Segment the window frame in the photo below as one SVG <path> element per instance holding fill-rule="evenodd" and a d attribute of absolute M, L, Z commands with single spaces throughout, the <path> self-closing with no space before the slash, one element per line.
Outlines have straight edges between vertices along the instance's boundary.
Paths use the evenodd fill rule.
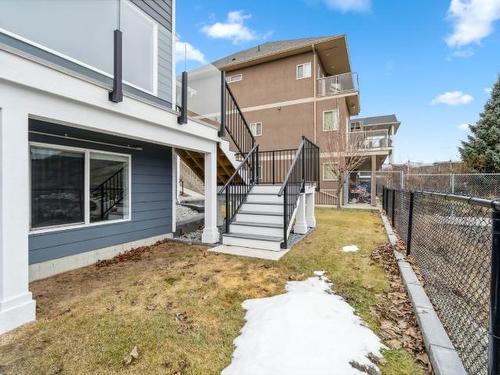
<path fill-rule="evenodd" d="M 254 137 L 258 137 L 262 136 L 263 132 L 263 126 L 262 121 L 255 121 L 257 122 L 252 122 L 249 124 L 250 130 L 252 134 Z M 260 124 L 260 130 L 261 130 L 259 134 L 258 135 L 256 131 L 255 134 L 252 130 L 252 125 L 254 125 L 257 130 L 257 124 Z"/>
<path fill-rule="evenodd" d="M 334 108 L 334 109 L 325 110 L 323 111 L 322 124 L 322 130 L 323 132 L 338 131 L 340 126 L 340 112 L 338 108 Z M 332 129 L 326 129 L 325 126 L 325 114 L 330 112 L 332 113 L 336 113 L 336 124 L 337 124 L 336 128 Z"/>
<path fill-rule="evenodd" d="M 39 142 L 29 142 L 28 152 L 30 173 L 29 174 L 29 190 L 30 194 L 29 205 L 29 234 L 36 234 L 91 227 L 111 224 L 122 223 L 132 221 L 132 155 L 88 148 L 77 147 L 55 144 Z M 32 190 L 31 171 L 32 171 L 31 156 L 31 147 L 36 147 L 50 149 L 54 150 L 69 151 L 84 153 L 84 223 L 66 224 L 33 228 L 31 220 L 32 204 L 31 194 Z M 127 194 L 128 206 L 128 213 L 127 218 L 95 222 L 90 222 L 90 153 L 97 153 L 118 156 L 127 158 L 128 170 L 128 190 Z"/>
<path fill-rule="evenodd" d="M 237 73 L 239 74 L 230 75 L 232 76 L 227 77 L 227 82 L 230 83 L 239 82 L 243 80 L 243 74 L 241 73 Z M 240 77 L 237 79 L 235 79 L 235 77 Z"/>
<path fill-rule="evenodd" d="M 310 61 L 308 62 L 307 62 L 299 64 L 296 65 L 296 80 L 311 78 L 312 74 L 312 65 Z M 305 73 L 305 69 L 304 69 L 307 64 L 309 67 L 309 75 L 306 76 Z M 302 77 L 299 77 L 299 67 L 302 67 L 303 75 Z"/>
<path fill-rule="evenodd" d="M 333 162 L 323 162 L 322 165 L 322 181 L 334 182 L 338 182 L 340 180 L 336 177 L 334 177 L 330 179 L 325 178 L 325 166 L 332 164 L 337 164 Z"/>

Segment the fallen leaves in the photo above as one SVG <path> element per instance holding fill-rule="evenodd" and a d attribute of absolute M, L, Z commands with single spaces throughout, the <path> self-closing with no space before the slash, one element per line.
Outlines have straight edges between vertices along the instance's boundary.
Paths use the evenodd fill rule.
<path fill-rule="evenodd" d="M 111 259 L 99 260 L 95 265 L 96 267 L 101 268 L 106 267 L 111 265 L 125 262 L 132 261 L 136 262 L 141 260 L 145 254 L 151 251 L 152 246 L 142 246 L 119 254 Z"/>
<path fill-rule="evenodd" d="M 193 326 L 192 327 L 192 322 L 188 317 L 187 313 L 185 312 L 179 312 L 175 314 L 175 319 L 178 324 L 177 334 L 184 334 L 192 330 Z"/>
<path fill-rule="evenodd" d="M 401 278 L 398 266 L 394 256 L 392 246 L 388 243 L 374 250 L 371 255 L 371 260 L 382 265 L 389 279 L 390 290 L 377 296 L 378 302 L 374 307 L 373 311 L 379 319 L 380 323 L 381 334 L 386 344 L 393 349 L 404 349 L 413 355 L 420 364 L 425 368 L 428 373 L 432 373 L 429 359 L 427 355 L 423 341 L 412 306 Z"/>

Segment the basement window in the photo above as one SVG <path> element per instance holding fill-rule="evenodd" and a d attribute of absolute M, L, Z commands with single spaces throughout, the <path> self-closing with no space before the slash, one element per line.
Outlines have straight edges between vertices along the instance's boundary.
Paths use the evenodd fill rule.
<path fill-rule="evenodd" d="M 250 129 L 253 135 L 256 136 L 262 136 L 262 122 L 256 122 L 254 123 L 250 123 Z"/>
<path fill-rule="evenodd" d="M 296 66 L 296 78 L 297 80 L 311 77 L 311 63 L 309 62 L 307 63 L 300 64 Z"/>
<path fill-rule="evenodd" d="M 31 167 L 31 205 L 30 228 L 34 231 L 50 231 L 99 224 L 105 222 L 118 222 L 130 219 L 130 155 L 119 154 L 65 146 L 36 143 L 30 143 Z"/>

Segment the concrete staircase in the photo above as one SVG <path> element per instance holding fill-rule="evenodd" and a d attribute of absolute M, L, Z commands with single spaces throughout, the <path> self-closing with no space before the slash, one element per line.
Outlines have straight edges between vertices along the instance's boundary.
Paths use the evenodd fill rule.
<path fill-rule="evenodd" d="M 247 197 L 246 201 L 242 204 L 230 225 L 228 233 L 223 233 L 222 244 L 275 251 L 282 251 L 281 244 L 283 241 L 283 197 L 278 196 L 281 185 L 256 185 L 251 190 Z"/>

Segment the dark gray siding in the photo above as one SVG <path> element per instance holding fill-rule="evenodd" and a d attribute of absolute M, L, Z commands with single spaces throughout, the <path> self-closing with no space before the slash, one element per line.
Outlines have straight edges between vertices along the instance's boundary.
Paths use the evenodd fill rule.
<path fill-rule="evenodd" d="M 63 135 L 116 144 L 140 146 L 143 150 L 131 150 L 109 146 L 104 146 L 87 142 L 69 140 L 42 135 L 30 133 L 30 141 L 40 142 L 131 154 L 132 166 L 132 220 L 124 223 L 108 224 L 76 229 L 70 229 L 47 233 L 33 234 L 29 235 L 29 263 L 31 264 L 76 254 L 172 232 L 172 191 L 171 148 L 112 136 L 38 121 L 30 120 L 30 130 Z"/>
<path fill-rule="evenodd" d="M 157 22 L 168 30 L 172 32 L 172 0 L 131 0 L 133 3 Z"/>

